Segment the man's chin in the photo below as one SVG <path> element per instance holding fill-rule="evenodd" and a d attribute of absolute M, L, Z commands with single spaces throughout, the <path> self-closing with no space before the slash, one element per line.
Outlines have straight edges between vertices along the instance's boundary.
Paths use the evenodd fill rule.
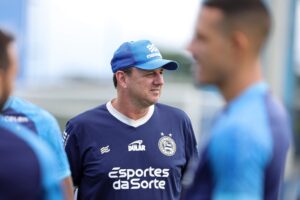
<path fill-rule="evenodd" d="M 149 101 L 148 102 L 149 107 L 150 106 L 156 104 L 158 102 L 159 98 L 158 96 L 158 98 L 154 98 Z"/>
<path fill-rule="evenodd" d="M 159 98 L 155 99 L 153 99 L 150 103 L 152 104 L 150 105 L 156 104 L 158 102 Z"/>
<path fill-rule="evenodd" d="M 200 78 L 201 77 L 194 77 L 194 85 L 197 87 L 205 86 L 206 85 L 210 85 L 210 83 L 205 80 Z"/>

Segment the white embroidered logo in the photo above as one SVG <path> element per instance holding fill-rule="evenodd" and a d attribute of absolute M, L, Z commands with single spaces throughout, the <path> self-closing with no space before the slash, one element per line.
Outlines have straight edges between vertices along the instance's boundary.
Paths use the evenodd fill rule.
<path fill-rule="evenodd" d="M 146 46 L 147 48 L 150 52 L 151 53 L 147 55 L 148 60 L 150 58 L 157 57 L 162 58 L 162 57 L 157 47 L 153 44 L 150 44 Z"/>
<path fill-rule="evenodd" d="M 176 152 L 176 144 L 173 138 L 172 139 L 172 134 L 169 134 L 169 136 L 164 136 L 164 133 L 161 133 L 161 136 L 163 136 L 159 139 L 158 146 L 161 152 L 162 153 L 167 156 L 173 156 Z"/>
<path fill-rule="evenodd" d="M 101 148 L 100 149 L 101 154 L 107 153 L 111 151 L 110 150 L 109 145 L 106 146 Z"/>
<path fill-rule="evenodd" d="M 114 190 L 125 190 L 152 189 L 165 190 L 167 182 L 167 180 L 169 177 L 170 173 L 170 169 L 166 168 L 154 168 L 150 166 L 151 167 L 145 168 L 141 168 L 135 169 L 127 168 L 113 167 L 111 171 L 108 173 L 108 177 L 113 181 L 112 186 Z"/>
<path fill-rule="evenodd" d="M 28 118 L 24 116 L 20 116 L 6 115 L 5 117 L 4 115 L 4 120 L 10 122 L 25 123 L 29 122 L 29 119 Z"/>
<path fill-rule="evenodd" d="M 143 143 L 143 140 L 137 140 L 133 142 L 128 145 L 128 151 L 145 151 L 146 149 L 145 145 L 141 144 Z"/>
<path fill-rule="evenodd" d="M 158 48 L 155 46 L 153 45 L 155 44 L 151 44 L 147 45 L 148 50 L 152 53 L 157 52 L 159 52 Z"/>

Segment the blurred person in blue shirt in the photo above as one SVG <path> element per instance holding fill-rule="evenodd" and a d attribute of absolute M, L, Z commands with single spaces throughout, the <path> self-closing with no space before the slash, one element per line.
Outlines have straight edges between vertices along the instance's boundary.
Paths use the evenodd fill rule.
<path fill-rule="evenodd" d="M 70 169 L 67 157 L 63 147 L 63 142 L 62 135 L 60 129 L 56 120 L 50 113 L 43 109 L 29 102 L 17 97 L 13 96 L 9 96 L 2 104 L 3 104 L 2 114 L 7 122 L 8 121 L 17 123 L 25 127 L 45 141 L 54 152 L 56 156 L 56 159 L 59 165 L 59 173 L 57 174 L 63 186 L 65 198 L 70 200 L 73 199 L 73 189 Z M 16 57 L 13 58 L 17 61 Z M 16 70 L 17 66 L 13 69 Z M 17 65 L 17 63 L 14 64 Z"/>
<path fill-rule="evenodd" d="M 33 104 L 18 97 L 10 96 L 5 103 L 2 112 L 3 117 L 4 115 L 4 120 L 17 123 L 23 126 L 39 137 L 46 142 L 49 147 L 54 151 L 56 159 L 58 163 L 59 168 L 59 172 L 57 175 L 63 186 L 65 198 L 70 200 L 73 199 L 73 187 L 70 169 L 67 157 L 63 147 L 63 141 L 61 132 L 56 120 L 50 113 L 43 109 Z"/>
<path fill-rule="evenodd" d="M 262 1 L 256 0 L 204 0 L 200 10 L 194 35 L 189 48 L 196 62 L 195 73 L 195 78 L 199 84 L 211 84 L 217 86 L 226 101 L 226 105 L 215 120 L 209 138 L 201 149 L 198 167 L 194 176 L 194 182 L 187 191 L 184 199 L 193 200 L 263 200 L 274 200 L 278 199 L 283 176 L 287 153 L 291 138 L 291 129 L 287 114 L 284 108 L 272 95 L 268 86 L 263 79 L 259 56 L 270 31 L 271 25 L 270 13 Z"/>
<path fill-rule="evenodd" d="M 12 90 L 17 67 L 15 52 L 13 45 L 13 37 L 0 30 L 0 112 L 0 162 L 0 199 L 7 200 L 21 199 L 30 200 L 34 199 L 53 200 L 58 200 L 63 199 L 59 177 L 58 175 L 59 171 L 55 156 L 46 143 L 36 136 L 29 130 L 18 123 L 8 120 L 6 115 L 3 114 L 3 107 L 9 97 Z"/>

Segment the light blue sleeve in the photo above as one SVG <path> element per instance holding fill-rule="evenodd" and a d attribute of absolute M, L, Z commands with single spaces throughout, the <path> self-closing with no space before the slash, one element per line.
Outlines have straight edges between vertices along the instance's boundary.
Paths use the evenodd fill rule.
<path fill-rule="evenodd" d="M 263 200 L 264 178 L 264 172 L 266 165 L 269 160 L 271 152 L 271 148 L 270 139 L 267 134 L 260 134 L 260 131 L 255 130 L 250 127 L 242 126 L 244 125 L 236 123 L 225 127 L 221 127 L 214 132 L 213 133 L 209 146 L 209 156 L 216 185 L 213 192 L 213 200 Z"/>
<path fill-rule="evenodd" d="M 32 133 L 27 129 L 18 124 L 5 122 L 5 126 L 29 144 L 36 155 L 38 159 L 41 169 L 42 187 L 44 191 L 42 199 L 45 200 L 63 200 L 62 190 L 60 181 L 57 175 L 58 171 L 58 167 L 55 158 L 55 156 L 51 150 L 45 142 L 41 139 Z"/>
<path fill-rule="evenodd" d="M 67 157 L 65 151 L 63 147 L 63 142 L 62 135 L 60 129 L 56 120 L 52 115 L 45 111 L 42 111 L 43 117 L 40 119 L 44 122 L 38 124 L 36 123 L 38 131 L 41 138 L 49 144 L 51 148 L 54 152 L 59 166 L 59 172 L 58 177 L 62 180 L 67 177 L 71 175 L 70 168 Z"/>
<path fill-rule="evenodd" d="M 58 162 L 59 168 L 59 173 L 58 175 L 61 180 L 71 175 L 70 169 L 66 154 L 64 150 L 63 145 L 62 135 L 56 120 L 50 113 L 43 109 L 23 99 L 14 96 L 10 97 L 9 105 L 7 105 L 18 112 L 22 113 L 28 117 L 29 119 L 33 121 L 37 131 L 37 133 L 50 147 L 55 154 L 55 156 Z"/>

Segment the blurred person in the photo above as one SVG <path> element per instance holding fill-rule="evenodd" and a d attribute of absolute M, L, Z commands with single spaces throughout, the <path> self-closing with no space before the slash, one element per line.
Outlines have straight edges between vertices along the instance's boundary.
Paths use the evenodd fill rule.
<path fill-rule="evenodd" d="M 5 120 L 17 123 L 25 127 L 45 141 L 55 153 L 56 159 L 59 165 L 59 173 L 57 174 L 63 186 L 65 198 L 70 200 L 73 199 L 73 188 L 70 169 L 66 154 L 63 147 L 63 141 L 61 132 L 56 120 L 50 113 L 35 105 L 29 102 L 17 97 L 9 95 L 8 98 L 6 93 L 5 101 L 0 102 L 3 107 L 2 114 Z M 16 73 L 17 67 L 17 59 L 14 54 L 14 68 L 12 69 L 12 73 Z"/>
<path fill-rule="evenodd" d="M 27 128 L 34 134 L 38 136 L 47 143 L 50 148 L 54 151 L 56 160 L 58 163 L 59 168 L 59 172 L 57 175 L 64 189 L 64 193 L 65 199 L 73 200 L 73 186 L 70 169 L 67 157 L 63 147 L 63 141 L 61 132 L 56 120 L 50 113 L 39 107 L 27 101 L 15 96 L 10 96 L 5 103 L 2 112 L 5 120 L 17 123 Z"/>
<path fill-rule="evenodd" d="M 66 144 L 65 148 L 69 159 L 74 184 L 78 187 L 78 199 L 126 200 L 131 199 L 156 200 L 179 199 L 181 188 L 181 182 L 182 176 L 190 159 L 197 154 L 195 137 L 189 117 L 182 110 L 163 104 L 157 103 L 164 83 L 163 74 L 164 70 L 177 70 L 177 62 L 163 59 L 158 49 L 148 39 L 123 43 L 116 51 L 111 61 L 111 65 L 113 73 L 113 81 L 117 91 L 117 97 L 110 101 L 75 117 L 67 123 L 65 132 Z"/>
<path fill-rule="evenodd" d="M 199 84 L 211 84 L 217 86 L 226 101 L 226 105 L 216 118 L 209 137 L 201 149 L 200 158 L 193 183 L 187 192 L 184 199 L 194 200 L 249 200 L 275 200 L 279 198 L 280 187 L 284 173 L 285 161 L 291 138 L 291 129 L 287 114 L 284 108 L 272 95 L 268 86 L 263 79 L 259 56 L 270 31 L 271 25 L 270 13 L 263 2 L 258 0 L 204 0 L 198 16 L 195 33 L 189 48 L 196 62 L 195 78 Z"/>
<path fill-rule="evenodd" d="M 55 156 L 49 147 L 29 130 L 17 123 L 6 120 L 6 116 L 3 113 L 3 106 L 9 97 L 12 90 L 16 71 L 16 61 L 15 50 L 13 46 L 13 37 L 6 33 L 0 30 L 0 112 L 0 162 L 0 200 L 15 200 L 19 199 L 26 200 L 38 199 L 49 200 L 58 200 L 63 199 L 62 196 L 60 182 L 57 175 L 58 171 Z"/>

